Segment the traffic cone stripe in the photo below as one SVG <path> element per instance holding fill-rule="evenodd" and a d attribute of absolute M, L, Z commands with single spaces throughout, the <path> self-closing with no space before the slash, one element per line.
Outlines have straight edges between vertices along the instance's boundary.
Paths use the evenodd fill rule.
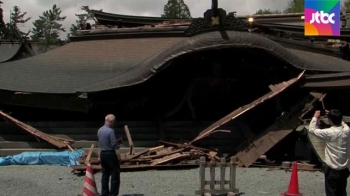
<path fill-rule="evenodd" d="M 89 178 L 86 178 L 85 181 L 85 183 L 90 185 L 91 186 L 96 186 L 96 185 L 95 181 Z"/>
<path fill-rule="evenodd" d="M 85 190 L 88 190 L 92 192 L 97 192 L 96 188 L 94 187 L 96 186 L 93 186 L 85 182 L 84 184 Z"/>
<path fill-rule="evenodd" d="M 82 194 L 85 194 L 87 196 L 96 196 L 97 194 L 97 192 L 94 188 L 90 187 L 90 188 L 87 186 L 85 186 L 84 189 L 84 193 Z M 89 189 L 92 188 L 92 190 Z"/>
<path fill-rule="evenodd" d="M 96 183 L 94 177 L 93 171 L 89 162 L 86 166 L 86 173 L 84 181 L 83 194 L 83 196 L 94 196 L 98 195 Z"/>

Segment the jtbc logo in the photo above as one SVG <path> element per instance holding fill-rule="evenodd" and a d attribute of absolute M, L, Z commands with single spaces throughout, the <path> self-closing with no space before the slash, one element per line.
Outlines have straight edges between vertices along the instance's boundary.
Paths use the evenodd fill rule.
<path fill-rule="evenodd" d="M 310 22 L 312 25 L 315 22 L 319 24 L 329 24 L 327 23 L 335 24 L 335 20 L 334 22 L 333 18 L 335 14 L 333 12 L 332 14 L 324 13 L 324 11 L 321 11 L 320 14 L 317 10 L 317 12 L 312 14 L 312 18 Z"/>

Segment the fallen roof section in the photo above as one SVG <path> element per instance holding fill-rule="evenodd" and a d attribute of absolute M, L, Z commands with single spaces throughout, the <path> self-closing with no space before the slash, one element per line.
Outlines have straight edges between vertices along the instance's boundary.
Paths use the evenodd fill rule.
<path fill-rule="evenodd" d="M 215 130 L 228 122 L 236 118 L 255 107 L 270 99 L 274 97 L 295 83 L 300 80 L 300 79 L 304 74 L 304 70 L 299 76 L 290 80 L 274 85 L 270 85 L 269 87 L 271 91 L 261 97 L 260 97 L 252 102 L 237 109 L 221 119 L 210 126 L 204 130 L 194 139 L 188 144 L 190 144 L 194 143 L 194 142 L 204 138 L 215 132 Z"/>
<path fill-rule="evenodd" d="M 271 55 L 281 59 L 293 66 L 302 70 L 306 70 L 340 72 L 350 71 L 350 62 L 334 57 L 313 53 L 291 49 L 287 49 L 279 44 L 267 38 L 256 34 L 245 32 L 230 31 L 220 32 L 216 31 L 202 34 L 191 37 L 143 38 L 139 38 L 104 40 L 73 42 L 56 49 L 43 54 L 21 60 L 10 62 L 0 64 L 0 89 L 4 90 L 37 93 L 68 94 L 74 94 L 78 92 L 96 92 L 134 85 L 144 82 L 166 67 L 174 59 L 185 54 L 205 50 L 241 47 L 262 49 L 270 53 Z"/>
<path fill-rule="evenodd" d="M 70 144 L 74 141 L 70 141 L 56 137 L 46 134 L 36 129 L 35 128 L 20 121 L 1 111 L 0 112 L 0 116 L 4 118 L 7 121 L 12 123 L 20 128 L 37 137 L 46 141 L 59 148 L 65 148 L 67 147 L 71 149 Z"/>

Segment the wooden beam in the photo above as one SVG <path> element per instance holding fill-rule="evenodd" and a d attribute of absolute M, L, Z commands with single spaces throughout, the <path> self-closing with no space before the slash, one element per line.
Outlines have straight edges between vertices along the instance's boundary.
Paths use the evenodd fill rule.
<path fill-rule="evenodd" d="M 129 129 L 127 125 L 125 125 L 124 128 L 128 141 L 129 147 L 130 147 L 130 151 L 129 154 L 131 155 L 135 154 L 134 146 L 133 143 L 130 133 Z"/>
<path fill-rule="evenodd" d="M 60 138 L 57 138 L 51 135 L 46 134 L 31 126 L 20 121 L 1 111 L 0 112 L 0 116 L 1 116 L 6 120 L 17 126 L 23 130 L 24 130 L 38 138 L 42 139 L 59 148 L 63 148 L 68 147 L 68 146 L 70 143 L 69 141 L 65 141 Z"/>
<path fill-rule="evenodd" d="M 228 122 L 233 120 L 248 111 L 267 100 L 272 98 L 279 94 L 295 83 L 300 80 L 300 78 L 304 75 L 305 71 L 303 71 L 295 78 L 293 78 L 285 82 L 280 83 L 275 85 L 271 85 L 268 87 L 272 90 L 271 91 L 252 102 L 237 109 L 232 112 L 214 123 L 201 132 L 196 138 L 192 140 L 192 141 L 188 143 L 191 144 L 208 136 L 214 132 L 215 130 Z"/>
<path fill-rule="evenodd" d="M 91 156 L 94 148 L 94 144 L 92 144 L 88 152 L 87 159 L 86 157 L 85 164 L 88 164 L 90 161 Z"/>

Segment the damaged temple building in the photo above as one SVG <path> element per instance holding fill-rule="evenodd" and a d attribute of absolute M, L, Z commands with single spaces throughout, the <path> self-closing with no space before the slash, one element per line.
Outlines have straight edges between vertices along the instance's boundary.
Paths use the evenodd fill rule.
<path fill-rule="evenodd" d="M 29 124 L 44 133 L 74 140 L 78 147 L 88 148 L 82 145 L 87 140 L 89 144 L 97 142 L 96 130 L 102 125 L 104 116 L 108 113 L 114 113 L 118 121 L 116 129 L 117 136 L 127 140 L 123 130 L 125 125 L 129 127 L 135 147 L 154 147 L 160 145 L 159 140 L 185 145 L 190 145 L 236 156 L 242 165 L 249 166 L 263 155 L 272 160 L 280 161 L 300 159 L 312 161 L 319 152 L 311 143 L 304 128 L 314 109 L 323 109 L 338 108 L 346 115 L 350 115 L 349 95 L 350 73 L 348 29 L 342 28 L 342 35 L 335 40 L 324 37 L 305 37 L 300 14 L 241 17 L 217 7 L 217 1 L 213 0 L 213 7 L 204 13 L 204 17 L 184 20 L 119 15 L 92 10 L 98 22 L 94 29 L 78 30 L 69 43 L 45 53 L 18 60 L 5 61 L 0 64 L 0 108 L 4 113 Z M 0 123 L 0 140 L 10 148 L 24 142 L 26 148 L 49 148 L 44 144 L 36 144 L 37 138 L 4 122 Z"/>

